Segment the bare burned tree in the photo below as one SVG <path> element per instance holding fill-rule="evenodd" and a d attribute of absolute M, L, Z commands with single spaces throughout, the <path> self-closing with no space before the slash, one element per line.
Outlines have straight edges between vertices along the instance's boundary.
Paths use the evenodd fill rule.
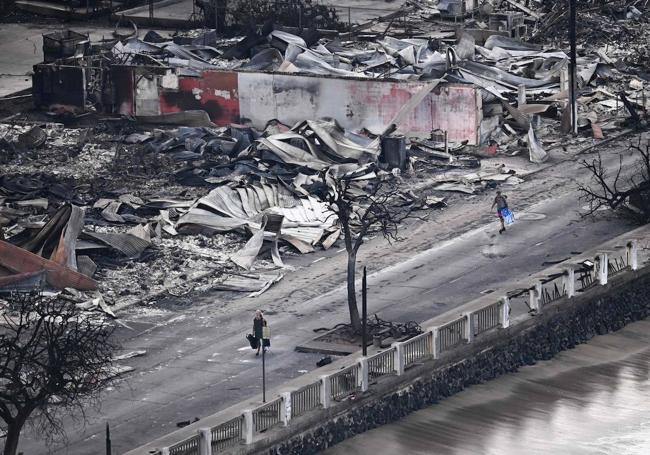
<path fill-rule="evenodd" d="M 108 383 L 111 377 L 112 353 L 116 346 L 109 340 L 113 329 L 101 320 L 94 320 L 81 313 L 72 303 L 54 298 L 44 298 L 36 294 L 12 295 L 8 300 L 9 304 L 0 320 L 0 415 L 6 426 L 6 439 L 3 455 L 15 455 L 21 431 L 28 421 L 38 432 L 50 441 L 63 433 L 60 417 L 69 413 L 84 417 L 84 406 L 98 403 L 99 393 Z"/>
<path fill-rule="evenodd" d="M 604 165 L 600 154 L 591 161 L 584 161 L 580 164 L 592 174 L 592 182 L 587 185 L 579 185 L 580 199 L 588 203 L 589 209 L 586 216 L 594 215 L 599 209 L 606 207 L 638 223 L 644 224 L 650 222 L 650 142 L 643 143 L 641 138 L 638 144 L 630 144 L 629 150 L 638 157 L 633 166 L 633 172 L 631 176 L 623 178 L 623 157 L 619 156 L 619 162 L 614 172 L 609 170 Z"/>
<path fill-rule="evenodd" d="M 325 183 L 329 188 L 325 200 L 329 207 L 337 216 L 340 222 L 348 257 L 347 264 L 347 293 L 350 321 L 353 328 L 356 332 L 361 332 L 361 322 L 357 305 L 355 279 L 357 254 L 366 237 L 375 233 L 379 233 L 390 242 L 400 240 L 398 233 L 401 222 L 412 216 L 413 208 L 413 199 L 405 198 L 402 192 L 398 190 L 397 181 L 391 174 L 369 181 L 365 180 L 359 181 L 355 180 L 353 175 L 348 175 L 337 177 L 328 172 L 323 178 Z"/>

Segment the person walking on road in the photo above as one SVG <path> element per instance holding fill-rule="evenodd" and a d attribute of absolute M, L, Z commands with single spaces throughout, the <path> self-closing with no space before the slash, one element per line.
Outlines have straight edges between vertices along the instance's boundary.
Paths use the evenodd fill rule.
<path fill-rule="evenodd" d="M 497 191 L 497 193 L 491 208 L 492 211 L 496 205 L 497 209 L 497 215 L 499 218 L 501 224 L 501 228 L 499 231 L 499 235 L 506 231 L 505 223 L 504 218 L 503 211 L 508 209 L 507 197 L 501 194 L 501 191 Z"/>
<path fill-rule="evenodd" d="M 261 310 L 257 310 L 253 322 L 253 335 L 257 342 L 257 347 L 256 356 L 258 356 L 263 343 L 263 336 L 265 321 L 262 314 Z"/>

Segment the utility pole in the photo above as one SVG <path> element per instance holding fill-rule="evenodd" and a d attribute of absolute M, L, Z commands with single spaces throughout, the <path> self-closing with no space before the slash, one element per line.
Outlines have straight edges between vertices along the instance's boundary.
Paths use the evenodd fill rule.
<path fill-rule="evenodd" d="M 362 352 L 364 357 L 367 356 L 367 276 L 366 269 L 365 265 L 363 269 L 362 288 Z"/>
<path fill-rule="evenodd" d="M 569 100 L 571 112 L 571 125 L 573 134 L 577 136 L 578 130 L 577 87 L 576 72 L 577 71 L 576 56 L 576 0 L 569 0 L 569 29 L 570 51 L 569 78 L 570 87 L 569 88 Z"/>
<path fill-rule="evenodd" d="M 264 319 L 262 330 L 262 337 L 261 341 L 262 345 L 262 377 L 263 399 L 263 403 L 267 402 L 266 401 L 265 372 L 265 362 L 266 340 L 269 340 L 269 346 L 270 344 L 270 329 L 267 325 Z"/>
<path fill-rule="evenodd" d="M 219 18 L 218 9 L 218 0 L 214 0 L 214 11 L 215 29 L 215 33 L 219 33 L 219 29 L 218 22 Z"/>
<path fill-rule="evenodd" d="M 261 341 L 262 345 L 262 378 L 263 398 L 263 403 L 266 403 L 265 384 L 265 352 L 264 339 L 263 337 Z"/>
<path fill-rule="evenodd" d="M 110 423 L 106 422 L 106 455 L 112 455 L 112 451 L 110 433 L 110 429 L 109 424 Z"/>

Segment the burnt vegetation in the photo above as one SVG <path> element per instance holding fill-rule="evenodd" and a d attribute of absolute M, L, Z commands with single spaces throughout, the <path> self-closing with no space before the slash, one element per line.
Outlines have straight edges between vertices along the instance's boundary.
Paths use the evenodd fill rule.
<path fill-rule="evenodd" d="M 98 405 L 99 394 L 112 379 L 112 353 L 116 347 L 111 340 L 112 327 L 101 320 L 90 318 L 79 311 L 73 303 L 57 298 L 48 298 L 32 293 L 28 294 L 13 294 L 7 300 L 8 304 L 0 320 L 0 418 L 4 421 L 6 433 L 4 455 L 14 455 L 17 450 L 20 434 L 26 423 L 30 423 L 44 439 L 51 441 L 64 436 L 61 417 L 71 415 L 79 419 L 85 419 L 84 408 L 89 405 Z"/>
<path fill-rule="evenodd" d="M 583 160 L 581 164 L 591 175 L 591 182 L 586 185 L 579 185 L 580 199 L 588 204 L 588 210 L 585 216 L 592 216 L 601 209 L 606 208 L 641 225 L 650 222 L 650 142 L 640 138 L 638 144 L 629 144 L 629 152 L 637 158 L 632 165 L 634 172 L 628 177 L 622 177 L 624 169 L 623 155 L 619 155 L 619 162 L 615 169 L 608 169 L 604 163 L 600 154 L 591 160 Z"/>
<path fill-rule="evenodd" d="M 399 232 L 401 225 L 406 219 L 415 217 L 414 210 L 418 207 L 414 202 L 415 198 L 405 194 L 399 187 L 398 179 L 390 174 L 371 180 L 356 180 L 354 174 L 339 176 L 328 173 L 323 175 L 323 182 L 330 190 L 324 195 L 324 199 L 334 214 L 338 217 L 344 238 L 344 243 L 348 258 L 347 263 L 347 296 L 351 326 L 359 334 L 361 330 L 361 321 L 357 304 L 356 287 L 356 263 L 359 250 L 369 236 L 381 234 L 388 242 L 400 241 Z"/>

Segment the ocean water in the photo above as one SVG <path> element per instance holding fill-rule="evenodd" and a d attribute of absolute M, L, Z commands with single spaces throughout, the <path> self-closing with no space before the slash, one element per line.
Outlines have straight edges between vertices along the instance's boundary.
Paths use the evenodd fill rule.
<path fill-rule="evenodd" d="M 352 438 L 326 451 L 328 455 L 348 454 L 363 455 L 431 454 L 450 455 L 525 455 L 529 454 L 598 455 L 650 455 L 650 321 L 641 321 L 630 325 L 616 333 L 593 338 L 590 342 L 560 354 L 552 360 L 541 362 L 484 384 L 473 386 L 455 396 L 415 413 L 400 421 Z"/>

